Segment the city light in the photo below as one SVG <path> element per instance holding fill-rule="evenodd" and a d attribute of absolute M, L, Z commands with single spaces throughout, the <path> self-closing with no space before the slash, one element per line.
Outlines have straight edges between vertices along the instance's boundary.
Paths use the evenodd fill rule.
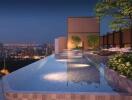
<path fill-rule="evenodd" d="M 33 56 L 33 59 L 37 59 L 35 60 L 40 59 L 42 58 L 39 56 Z"/>
<path fill-rule="evenodd" d="M 0 69 L 0 73 L 4 74 L 5 75 L 9 74 L 9 71 L 6 69 L 2 69 L 1 71 Z"/>

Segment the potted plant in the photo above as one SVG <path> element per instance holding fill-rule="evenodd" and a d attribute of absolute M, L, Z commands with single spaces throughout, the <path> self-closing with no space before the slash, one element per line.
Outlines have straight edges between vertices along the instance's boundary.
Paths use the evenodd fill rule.
<path fill-rule="evenodd" d="M 88 35 L 87 38 L 87 42 L 89 46 L 93 49 L 96 49 L 99 45 L 99 36 L 95 35 Z"/>
<path fill-rule="evenodd" d="M 73 45 L 74 43 L 75 49 L 79 49 L 80 48 L 79 44 L 81 43 L 81 40 L 79 36 L 73 36 L 71 37 L 72 41 Z"/>

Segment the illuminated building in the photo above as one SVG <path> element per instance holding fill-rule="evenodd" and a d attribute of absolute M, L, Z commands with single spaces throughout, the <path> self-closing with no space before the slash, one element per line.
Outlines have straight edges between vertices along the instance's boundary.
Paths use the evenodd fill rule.
<path fill-rule="evenodd" d="M 99 36 L 100 31 L 100 27 L 99 18 L 93 17 L 69 17 L 68 20 L 68 43 L 67 45 L 68 49 L 72 49 L 75 48 L 73 43 L 72 42 L 72 36 L 76 36 L 80 37 L 81 41 L 80 46 L 81 47 L 84 49 L 86 49 L 90 48 L 90 47 L 87 41 L 88 41 L 87 38 L 89 35 L 95 35 Z"/>
<path fill-rule="evenodd" d="M 58 37 L 60 38 L 56 38 L 55 41 L 55 53 L 57 53 L 61 52 L 65 49 L 67 48 L 67 38 L 65 37 Z"/>

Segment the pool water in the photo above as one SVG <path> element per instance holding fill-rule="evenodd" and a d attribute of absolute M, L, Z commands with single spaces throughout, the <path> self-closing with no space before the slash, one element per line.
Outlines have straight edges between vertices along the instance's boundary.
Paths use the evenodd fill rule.
<path fill-rule="evenodd" d="M 42 91 L 47 92 L 105 92 L 103 93 L 109 92 L 114 93 L 116 92 L 114 88 L 113 90 L 112 87 L 108 85 L 107 81 L 104 76 L 104 65 L 96 66 L 90 61 L 86 59 L 80 51 L 63 51 L 65 52 L 56 55 L 54 54 L 36 62 L 31 64 L 12 73 L 4 77 L 3 79 L 7 84 L 5 85 L 8 85 L 6 89 L 11 91 L 30 91 L 39 92 L 37 91 L 44 92 Z"/>

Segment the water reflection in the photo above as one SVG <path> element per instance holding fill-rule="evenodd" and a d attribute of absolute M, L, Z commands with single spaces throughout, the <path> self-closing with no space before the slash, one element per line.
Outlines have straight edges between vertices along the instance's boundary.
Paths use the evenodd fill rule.
<path fill-rule="evenodd" d="M 52 81 L 64 82 L 67 81 L 67 73 L 65 72 L 59 72 L 55 73 L 51 73 L 43 76 L 44 81 L 45 80 Z"/>
<path fill-rule="evenodd" d="M 99 79 L 99 71 L 95 68 L 89 65 L 85 64 L 84 65 L 82 64 L 72 64 L 68 63 L 68 67 L 67 71 L 68 75 L 67 78 L 68 76 L 68 81 L 72 82 L 81 83 L 85 83 L 90 84 L 94 83 L 99 84 L 100 80 Z"/>
<path fill-rule="evenodd" d="M 75 62 L 75 60 L 73 59 L 58 59 L 55 61 L 62 62 Z"/>
<path fill-rule="evenodd" d="M 71 64 L 71 67 L 76 68 L 80 68 L 87 67 L 91 66 L 88 64 Z"/>
<path fill-rule="evenodd" d="M 113 91 L 111 87 L 110 88 L 106 81 L 104 75 L 104 67 L 100 67 L 100 69 L 99 69 L 90 62 L 85 58 L 83 57 L 81 52 L 77 51 L 73 51 L 71 54 L 71 50 L 70 53 L 65 54 L 65 56 L 61 56 L 61 54 L 56 56 L 56 62 L 61 63 L 59 64 L 63 63 L 64 65 L 68 65 L 66 66 L 67 70 L 53 73 L 48 74 L 44 76 L 43 77 L 44 80 L 59 82 L 63 83 L 61 82 L 67 83 L 67 87 L 70 87 L 71 90 L 74 89 L 75 86 L 77 86 L 76 90 L 77 89 L 84 91 L 84 90 L 89 91 Z M 72 54 L 72 56 L 70 55 Z M 64 67 L 63 65 L 62 67 Z"/>
<path fill-rule="evenodd" d="M 68 63 L 67 64 L 67 80 L 68 82 L 72 82 L 83 85 L 86 84 L 84 85 L 89 84 L 100 84 L 100 81 L 99 72 L 95 66 L 91 66 L 87 60 L 83 57 L 82 51 L 76 50 L 72 51 L 68 51 L 61 53 L 60 54 L 58 57 L 57 61 L 64 62 Z"/>

